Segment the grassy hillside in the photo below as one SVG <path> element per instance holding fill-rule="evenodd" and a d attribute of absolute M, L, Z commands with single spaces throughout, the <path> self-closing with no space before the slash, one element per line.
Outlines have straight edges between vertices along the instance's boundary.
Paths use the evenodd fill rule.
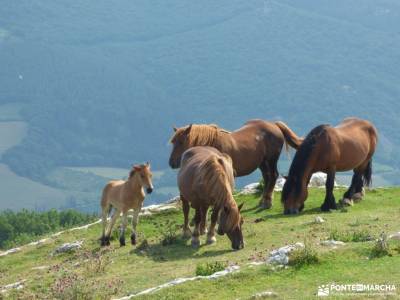
<path fill-rule="evenodd" d="M 11 117 L 16 115 L 27 124 L 23 141 L 6 151 L 2 159 L 15 173 L 56 188 L 60 187 L 60 182 L 50 176 L 61 168 L 82 167 L 97 168 L 101 167 L 128 168 L 132 163 L 151 160 L 156 170 L 165 170 L 170 149 L 166 146 L 174 125 L 213 122 L 233 131 L 250 118 L 283 119 L 300 135 L 321 123 L 335 124 L 345 117 L 352 115 L 370 119 L 380 130 L 380 142 L 375 161 L 393 167 L 393 171 L 383 175 L 392 184 L 399 183 L 400 161 L 397 154 L 400 146 L 399 83 L 400 40 L 397 29 L 400 25 L 400 8 L 397 0 L 363 1 L 295 1 L 287 0 L 271 1 L 251 0 L 187 2 L 173 1 L 95 1 L 74 1 L 69 5 L 50 0 L 22 1 L 5 0 L 0 7 L 0 104 L 5 104 Z M 68 193 L 69 205 L 78 202 L 77 208 L 87 209 L 95 203 L 95 188 L 88 193 Z M 81 181 L 82 173 L 75 173 L 75 179 L 61 184 L 64 190 L 74 191 L 75 181 Z M 166 173 L 163 185 L 174 186 L 175 176 Z M 102 178 L 89 178 L 87 185 Z M 168 195 L 159 195 L 158 199 L 166 199 Z"/>
<path fill-rule="evenodd" d="M 376 284 L 391 283 L 400 286 L 400 243 L 390 242 L 391 255 L 375 258 L 371 254 L 375 241 L 364 241 L 368 237 L 377 238 L 381 232 L 392 233 L 400 231 L 400 211 L 400 188 L 369 190 L 363 202 L 345 210 L 329 213 L 321 213 L 319 209 L 323 196 L 323 189 L 312 189 L 303 214 L 295 217 L 283 216 L 278 192 L 275 196 L 276 200 L 272 211 L 258 211 L 256 195 L 236 196 L 237 202 L 245 201 L 244 214 L 245 222 L 244 227 L 245 249 L 236 252 L 231 250 L 227 237 L 218 237 L 215 245 L 203 245 L 198 249 L 191 248 L 190 241 L 180 238 L 180 231 L 171 244 L 164 246 L 162 241 L 167 237 L 174 237 L 174 225 L 182 223 L 182 212 L 172 211 L 141 218 L 139 225 L 139 245 L 135 247 L 128 246 L 121 248 L 116 238 L 108 248 L 100 249 L 99 244 L 100 226 L 96 225 L 86 230 L 65 233 L 44 244 L 25 248 L 20 252 L 0 258 L 0 286 L 24 280 L 25 288 L 8 293 L 7 297 L 36 298 L 53 297 L 69 299 L 73 296 L 100 298 L 116 298 L 159 285 L 179 277 L 190 277 L 195 275 L 197 267 L 202 264 L 219 262 L 223 265 L 236 264 L 242 268 L 238 272 L 215 280 L 200 280 L 165 289 L 150 295 L 139 297 L 139 299 L 248 299 L 257 292 L 271 291 L 286 299 L 314 299 L 319 285 L 334 283 L 350 284 L 355 283 Z M 264 264 L 257 266 L 248 266 L 250 262 L 264 260 L 270 250 L 295 242 L 306 241 L 318 253 L 319 263 L 274 270 Z M 55 255 L 51 255 L 55 248 L 65 242 L 71 242 L 83 239 L 83 248 L 77 252 Z M 336 249 L 320 245 L 320 241 L 333 237 L 347 243 Z M 327 222 L 320 224 L 313 224 L 316 215 L 322 216 Z M 338 199 L 344 191 L 339 189 L 334 192 Z M 165 230 L 160 234 L 160 228 L 172 228 L 170 234 Z"/>

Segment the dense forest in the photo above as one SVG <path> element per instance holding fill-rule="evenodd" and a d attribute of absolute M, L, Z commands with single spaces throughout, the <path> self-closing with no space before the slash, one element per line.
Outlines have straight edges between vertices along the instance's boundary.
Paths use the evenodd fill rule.
<path fill-rule="evenodd" d="M 9 210 L 0 212 L 0 249 L 5 249 L 25 244 L 34 240 L 43 235 L 72 227 L 86 224 L 98 218 L 92 214 L 87 214 L 72 210 L 59 211 L 55 210 L 51 210 L 44 212 L 39 212 L 24 210 L 18 212 L 14 212 Z"/>

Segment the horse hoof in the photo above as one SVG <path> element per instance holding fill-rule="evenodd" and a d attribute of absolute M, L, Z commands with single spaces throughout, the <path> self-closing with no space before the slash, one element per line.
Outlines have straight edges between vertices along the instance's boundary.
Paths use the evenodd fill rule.
<path fill-rule="evenodd" d="M 332 209 L 337 210 L 338 208 L 336 203 L 334 203 L 330 205 L 330 209 Z"/>
<path fill-rule="evenodd" d="M 285 209 L 284 214 L 287 215 L 295 215 L 299 213 L 299 209 L 295 208 L 288 208 L 290 209 Z"/>
<path fill-rule="evenodd" d="M 216 242 L 216 237 L 214 236 L 210 237 L 207 238 L 207 244 L 209 245 L 217 243 Z"/>
<path fill-rule="evenodd" d="M 125 240 L 126 239 L 122 238 L 120 240 L 120 246 L 122 247 L 126 245 Z"/>
<path fill-rule="evenodd" d="M 351 199 L 345 198 L 340 201 L 343 206 L 353 206 L 354 204 L 353 200 Z"/>
<path fill-rule="evenodd" d="M 352 201 L 353 199 L 354 203 L 357 203 L 361 201 L 363 197 L 363 194 L 361 193 L 355 193 L 352 198 Z"/>
<path fill-rule="evenodd" d="M 270 209 L 272 207 L 272 203 L 266 202 L 268 203 L 263 202 L 261 204 L 260 202 L 259 208 L 262 209 Z"/>
<path fill-rule="evenodd" d="M 192 239 L 191 244 L 193 248 L 198 248 L 200 245 L 200 240 L 198 239 Z"/>
<path fill-rule="evenodd" d="M 325 205 L 322 205 L 320 209 L 321 209 L 321 211 L 325 212 L 329 212 L 330 211 L 330 207 Z"/>
<path fill-rule="evenodd" d="M 192 231 L 191 233 L 190 229 L 187 229 L 183 231 L 183 238 L 190 238 L 192 235 Z"/>

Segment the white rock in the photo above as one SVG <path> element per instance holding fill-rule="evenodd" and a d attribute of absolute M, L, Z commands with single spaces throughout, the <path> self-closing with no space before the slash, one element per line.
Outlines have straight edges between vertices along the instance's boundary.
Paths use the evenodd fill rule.
<path fill-rule="evenodd" d="M 39 245 L 44 243 L 48 241 L 50 239 L 46 238 L 44 239 L 43 239 L 33 242 L 29 243 L 28 246 L 30 246 Z"/>
<path fill-rule="evenodd" d="M 269 291 L 263 291 L 265 292 L 261 292 L 256 294 L 251 297 L 251 299 L 263 299 L 269 297 L 277 297 L 278 295 L 277 293 Z"/>
<path fill-rule="evenodd" d="M 287 265 L 289 262 L 289 256 L 290 252 L 291 252 L 298 249 L 304 248 L 304 244 L 299 242 L 297 243 L 292 245 L 288 245 L 275 250 L 271 251 L 268 258 L 267 259 L 267 263 L 272 264 L 283 265 Z"/>
<path fill-rule="evenodd" d="M 400 240 L 400 232 L 393 234 L 389 236 L 390 239 L 399 240 Z"/>
<path fill-rule="evenodd" d="M 33 267 L 30 269 L 35 270 L 45 270 L 51 267 L 47 265 L 44 265 L 42 266 Z"/>
<path fill-rule="evenodd" d="M 13 248 L 6 251 L 0 253 L 0 257 L 2 256 L 6 256 L 6 255 L 15 253 L 21 251 L 21 248 L 19 247 L 15 248 Z"/>
<path fill-rule="evenodd" d="M 3 286 L 0 291 L 0 293 L 4 293 L 8 291 L 9 290 L 13 289 L 17 289 L 18 290 L 23 288 L 24 287 L 23 283 L 27 280 L 23 280 L 18 282 L 17 282 Z"/>
<path fill-rule="evenodd" d="M 165 202 L 166 204 L 170 204 L 179 202 L 180 200 L 180 196 L 176 196 L 172 198 Z"/>
<path fill-rule="evenodd" d="M 319 224 L 326 222 L 325 221 L 322 217 L 318 216 L 316 216 L 314 220 L 314 223 Z"/>
<path fill-rule="evenodd" d="M 54 254 L 64 253 L 65 252 L 74 251 L 81 248 L 83 243 L 83 241 L 75 241 L 77 242 L 67 243 L 66 243 L 62 245 L 56 249 L 55 248 Z"/>
<path fill-rule="evenodd" d="M 160 285 L 152 288 L 147 289 L 135 294 L 128 295 L 128 296 L 116 299 L 114 300 L 127 300 L 139 296 L 152 293 L 168 287 L 174 286 L 190 281 L 198 280 L 203 279 L 215 279 L 229 274 L 237 271 L 241 268 L 235 264 L 234 266 L 230 266 L 224 270 L 213 274 L 208 276 L 198 276 L 182 278 L 178 278 L 169 282 Z"/>
<path fill-rule="evenodd" d="M 333 247 L 345 245 L 345 243 L 341 241 L 331 240 L 325 240 L 327 241 L 323 241 L 322 240 L 321 245 L 327 246 L 331 246 Z"/>
<path fill-rule="evenodd" d="M 259 183 L 253 183 L 246 185 L 240 192 L 240 194 L 244 195 L 257 193 L 258 191 Z"/>
<path fill-rule="evenodd" d="M 328 175 L 322 172 L 316 172 L 318 173 L 314 173 L 311 178 L 308 186 L 311 187 L 325 187 L 326 180 Z M 334 185 L 335 186 L 337 186 L 337 182 L 335 180 Z"/>

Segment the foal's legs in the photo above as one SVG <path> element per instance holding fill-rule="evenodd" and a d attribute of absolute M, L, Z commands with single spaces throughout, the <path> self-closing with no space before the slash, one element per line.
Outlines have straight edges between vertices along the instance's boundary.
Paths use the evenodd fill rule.
<path fill-rule="evenodd" d="M 117 218 L 119 217 L 121 211 L 116 209 L 111 219 L 108 227 L 106 231 L 105 239 L 105 243 L 106 245 L 110 245 L 110 238 L 112 231 L 113 228 Z"/>
<path fill-rule="evenodd" d="M 216 242 L 215 232 L 215 228 L 217 221 L 219 213 L 219 210 L 214 207 L 213 211 L 211 215 L 211 222 L 208 234 L 207 235 L 207 244 L 212 244 Z"/>
<path fill-rule="evenodd" d="M 128 212 L 126 211 L 124 211 L 122 215 L 122 218 L 120 232 L 120 236 L 119 240 L 120 242 L 120 246 L 125 246 L 125 232 L 127 224 L 127 218 Z"/>
<path fill-rule="evenodd" d="M 132 245 L 136 245 L 136 228 L 138 223 L 140 210 L 141 210 L 141 207 L 137 207 L 139 208 L 134 209 L 132 222 L 132 226 L 131 243 Z"/>
<path fill-rule="evenodd" d="M 200 232 L 200 224 L 202 216 L 200 207 L 197 209 L 196 210 L 194 220 L 195 221 L 195 225 L 194 230 L 192 236 L 192 240 L 191 242 L 193 247 L 197 247 L 200 246 L 200 238 L 199 240 Z"/>
<path fill-rule="evenodd" d="M 273 158 L 268 161 L 269 160 L 265 160 L 260 167 L 264 181 L 264 189 L 262 197 L 259 204 L 261 208 L 266 209 L 268 209 L 272 207 L 273 194 L 276 181 L 279 175 L 277 167 L 278 158 Z"/>
<path fill-rule="evenodd" d="M 109 207 L 102 207 L 102 229 L 101 242 L 101 246 L 106 246 L 106 240 L 105 236 L 107 224 L 107 219 L 108 215 Z"/>
<path fill-rule="evenodd" d="M 182 195 L 180 196 L 182 203 L 182 207 L 184 216 L 183 235 L 185 238 L 189 238 L 192 234 L 189 227 L 189 213 L 190 209 L 189 202 L 186 201 L 186 199 L 184 199 Z"/>
<path fill-rule="evenodd" d="M 327 173 L 326 188 L 326 195 L 325 200 L 321 207 L 321 210 L 324 211 L 328 211 L 331 209 L 337 209 L 337 207 L 334 196 L 333 192 L 335 176 L 335 171 L 333 170 L 334 171 L 330 171 Z"/>

